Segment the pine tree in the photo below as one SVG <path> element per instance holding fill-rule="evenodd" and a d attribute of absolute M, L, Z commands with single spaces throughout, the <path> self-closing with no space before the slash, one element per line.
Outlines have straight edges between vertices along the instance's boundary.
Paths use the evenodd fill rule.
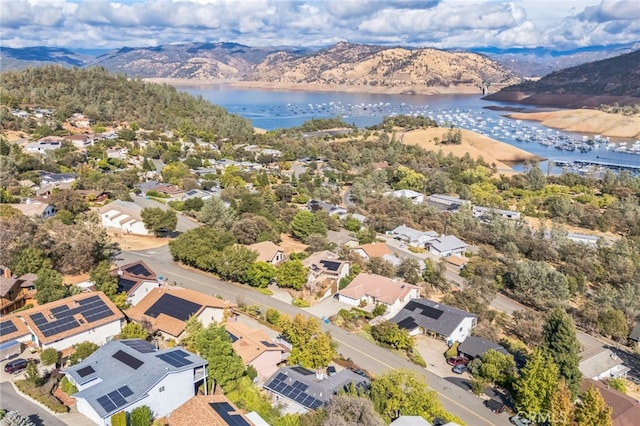
<path fill-rule="evenodd" d="M 591 385 L 587 391 L 582 396 L 581 402 L 577 405 L 575 413 L 575 421 L 578 426 L 612 426 L 612 408 L 606 403 L 598 389 Z"/>
<path fill-rule="evenodd" d="M 564 378 L 573 398 L 578 395 L 579 386 L 582 379 L 582 375 L 578 368 L 579 362 L 579 346 L 573 321 L 562 308 L 555 308 L 549 315 L 543 329 L 543 346 L 549 353 L 559 368 L 560 377 Z"/>
<path fill-rule="evenodd" d="M 551 398 L 549 410 L 550 419 L 554 425 L 561 426 L 571 426 L 573 423 L 574 408 L 571 393 L 565 381 L 561 380 Z"/>
<path fill-rule="evenodd" d="M 535 415 L 547 412 L 550 408 L 552 397 L 558 385 L 558 378 L 559 372 L 558 367 L 554 362 L 550 355 L 540 348 L 535 348 L 532 354 L 521 371 L 521 375 L 514 384 L 516 399 L 516 405 L 519 412 Z"/>

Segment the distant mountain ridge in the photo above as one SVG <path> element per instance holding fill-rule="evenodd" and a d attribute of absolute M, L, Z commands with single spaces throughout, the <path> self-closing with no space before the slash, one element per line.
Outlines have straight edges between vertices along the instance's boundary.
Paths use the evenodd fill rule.
<path fill-rule="evenodd" d="M 544 106 L 581 107 L 594 107 L 603 104 L 610 104 L 617 103 L 621 105 L 640 104 L 640 50 L 611 58 L 584 64 L 554 72 L 537 81 L 527 81 L 506 88 L 485 98 L 489 100 L 508 101 Z"/>

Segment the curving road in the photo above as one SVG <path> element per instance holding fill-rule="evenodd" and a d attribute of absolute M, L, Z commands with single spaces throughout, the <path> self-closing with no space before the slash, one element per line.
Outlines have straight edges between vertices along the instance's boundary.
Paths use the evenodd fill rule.
<path fill-rule="evenodd" d="M 376 374 L 380 374 L 390 369 L 409 369 L 424 375 L 431 388 L 438 392 L 445 409 L 461 418 L 468 426 L 501 425 L 509 425 L 508 416 L 504 414 L 496 415 L 483 405 L 483 401 L 468 392 L 468 384 L 460 381 L 449 381 L 427 371 L 379 346 L 372 343 L 359 336 L 350 333 L 331 324 L 322 323 L 323 330 L 330 332 L 333 339 L 338 345 L 338 350 L 345 358 L 349 358 L 363 368 Z M 160 276 L 166 277 L 170 284 L 175 281 L 178 285 L 207 294 L 217 295 L 234 302 L 241 298 L 246 304 L 259 306 L 264 310 L 269 307 L 291 316 L 301 313 L 309 314 L 301 309 L 255 291 L 249 287 L 221 281 L 203 272 L 183 268 L 174 262 L 167 246 L 161 248 L 138 252 L 122 252 L 116 263 L 122 265 L 141 259 Z"/>

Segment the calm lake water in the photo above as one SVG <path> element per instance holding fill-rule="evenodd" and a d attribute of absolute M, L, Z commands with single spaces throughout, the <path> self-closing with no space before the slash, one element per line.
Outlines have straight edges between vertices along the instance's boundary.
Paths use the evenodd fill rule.
<path fill-rule="evenodd" d="M 616 151 L 619 147 L 633 149 L 633 141 L 611 138 L 610 142 L 617 145 L 609 145 L 603 140 L 593 146 L 584 145 L 584 140 L 595 135 L 582 135 L 549 129 L 535 122 L 514 120 L 504 117 L 509 112 L 492 110 L 486 107 L 523 107 L 521 105 L 484 101 L 479 95 L 401 95 L 354 93 L 293 91 L 237 88 L 222 84 L 201 86 L 194 85 L 178 86 L 179 90 L 204 98 L 252 121 L 254 126 L 268 130 L 298 126 L 313 118 L 342 117 L 345 122 L 362 127 L 370 126 L 381 122 L 384 116 L 402 114 L 430 116 L 443 125 L 454 125 L 476 131 L 553 161 L 591 161 L 640 167 L 640 150 L 635 154 Z M 584 148 L 571 151 L 565 142 L 563 150 L 555 146 L 562 145 L 567 139 L 576 143 L 575 148 Z M 545 146 L 539 141 L 554 141 L 553 145 Z M 524 141 L 534 134 L 537 141 Z"/>

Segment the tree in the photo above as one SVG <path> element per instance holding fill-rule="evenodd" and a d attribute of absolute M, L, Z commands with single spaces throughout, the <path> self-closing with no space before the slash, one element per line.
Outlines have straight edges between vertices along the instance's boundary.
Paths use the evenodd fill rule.
<path fill-rule="evenodd" d="M 333 359 L 336 354 L 335 348 L 331 341 L 330 336 L 320 330 L 320 325 L 317 319 L 298 314 L 292 320 L 288 321 L 281 320 L 283 332 L 283 334 L 293 347 L 289 359 L 290 364 L 299 364 L 307 368 L 317 368 L 326 367 Z"/>
<path fill-rule="evenodd" d="M 403 258 L 400 264 L 396 269 L 397 276 L 403 279 L 407 282 L 411 284 L 416 284 L 420 282 L 421 278 L 418 260 L 411 258 L 405 257 L 407 258 Z"/>
<path fill-rule="evenodd" d="M 247 273 L 247 283 L 253 287 L 264 288 L 268 286 L 268 285 L 273 279 L 275 277 L 276 269 L 271 263 L 262 261 L 255 261 L 250 267 Z"/>
<path fill-rule="evenodd" d="M 196 216 L 197 220 L 209 227 L 216 227 L 229 230 L 235 221 L 237 214 L 232 208 L 226 207 L 223 201 L 217 197 L 212 197 L 204 201 L 205 202 Z"/>
<path fill-rule="evenodd" d="M 248 275 L 250 269 L 257 258 L 258 254 L 254 251 L 243 245 L 233 245 L 222 248 L 215 260 L 216 273 L 222 278 L 227 280 L 231 280 L 243 283 L 248 282 Z"/>
<path fill-rule="evenodd" d="M 592 384 L 587 391 L 582 396 L 581 400 L 577 405 L 575 411 L 575 419 L 577 426 L 612 426 L 612 409 L 606 402 L 597 388 Z"/>
<path fill-rule="evenodd" d="M 215 381 L 215 385 L 219 385 L 229 392 L 233 387 L 238 379 L 243 376 L 245 369 L 242 359 L 236 354 L 232 346 L 231 339 L 224 326 L 213 322 L 208 327 L 200 329 L 194 337 L 193 342 L 198 353 L 209 362 L 208 370 L 210 379 L 211 378 Z"/>
<path fill-rule="evenodd" d="M 549 267 L 545 262 L 527 260 L 517 264 L 515 268 L 507 275 L 507 281 L 517 298 L 538 308 L 547 309 L 562 303 L 567 300 L 570 295 L 568 280 L 565 275 Z"/>
<path fill-rule="evenodd" d="M 59 360 L 60 355 L 58 351 L 56 349 L 52 348 L 48 348 L 44 350 L 43 350 L 40 356 L 40 359 L 43 365 L 47 366 L 56 365 Z"/>
<path fill-rule="evenodd" d="M 236 238 L 238 243 L 247 245 L 262 241 L 277 241 L 277 234 L 273 229 L 269 223 L 264 217 L 250 214 L 245 214 L 242 218 L 234 223 L 231 228 L 231 231 Z"/>
<path fill-rule="evenodd" d="M 291 235 L 303 242 L 310 234 L 319 234 L 323 236 L 327 236 L 327 229 L 325 223 L 315 214 L 310 211 L 300 210 L 293 218 L 290 224 Z"/>
<path fill-rule="evenodd" d="M 552 398 L 558 387 L 559 375 L 559 371 L 557 366 L 550 355 L 540 348 L 535 348 L 532 354 L 527 361 L 520 373 L 520 377 L 515 381 L 514 386 L 516 405 L 519 412 L 527 413 L 533 415 L 549 411 L 551 404 Z"/>
<path fill-rule="evenodd" d="M 372 426 L 381 426 L 385 425 L 384 421 L 375 410 L 370 399 L 365 397 L 344 395 L 337 395 L 332 398 L 325 409 L 326 415 L 324 425 L 339 426 L 363 425 Z"/>
<path fill-rule="evenodd" d="M 605 311 L 601 312 L 598 316 L 597 324 L 600 332 L 611 337 L 616 340 L 619 341 L 627 338 L 629 331 L 628 325 L 624 314 L 622 311 L 615 309 L 608 309 Z"/>
<path fill-rule="evenodd" d="M 301 260 L 295 259 L 297 260 L 288 260 L 281 264 L 275 271 L 275 276 L 279 287 L 288 288 L 292 288 L 300 291 L 307 282 L 308 274 L 308 268 L 305 268 Z"/>
<path fill-rule="evenodd" d="M 446 412 L 438 398 L 438 394 L 434 391 L 429 389 L 423 376 L 412 371 L 397 369 L 383 374 L 371 382 L 370 397 L 377 412 L 381 414 L 387 424 L 401 415 L 414 415 L 421 416 L 432 423 L 435 417 L 439 417 L 447 422 L 451 421 L 461 423 L 462 421 L 450 413 Z"/>
<path fill-rule="evenodd" d="M 163 232 L 171 232 L 175 230 L 177 225 L 177 215 L 175 211 L 170 209 L 164 210 L 159 207 L 154 207 L 150 208 L 144 208 L 141 213 L 144 225 L 146 229 L 153 232 L 156 236 Z"/>
<path fill-rule="evenodd" d="M 549 415 L 552 420 L 554 425 L 563 426 L 573 426 L 574 410 L 573 399 L 572 399 L 570 390 L 568 388 L 564 380 L 561 379 L 551 398 L 549 408 Z"/>
<path fill-rule="evenodd" d="M 51 261 L 46 256 L 46 254 L 40 248 L 29 246 L 20 251 L 14 260 L 12 266 L 12 270 L 18 277 L 28 273 L 36 273 L 44 267 L 51 268 Z"/>
<path fill-rule="evenodd" d="M 67 189 L 58 190 L 58 191 L 54 190 L 51 194 L 50 200 L 49 202 L 55 206 L 56 210 L 65 210 L 71 212 L 74 216 L 89 209 L 82 195 L 75 191 Z"/>
<path fill-rule="evenodd" d="M 68 286 L 64 285 L 62 275 L 56 271 L 48 268 L 43 268 L 38 273 L 36 280 L 34 280 L 34 286 L 37 290 L 36 297 L 38 304 L 43 304 L 61 299 L 67 297 L 69 294 L 69 290 Z"/>
<path fill-rule="evenodd" d="M 371 327 L 371 336 L 378 342 L 396 349 L 409 350 L 413 348 L 415 344 L 413 337 L 409 335 L 408 330 L 399 327 L 397 324 L 390 321 L 385 321 L 377 325 Z"/>
<path fill-rule="evenodd" d="M 0 420 L 0 426 L 35 426 L 35 424 L 28 418 L 22 415 L 17 411 L 8 411 Z"/>
<path fill-rule="evenodd" d="M 192 229 L 182 234 L 169 243 L 170 251 L 174 259 L 196 267 L 200 269 L 211 271 L 215 271 L 215 258 L 222 249 L 235 243 L 235 240 L 232 234 L 220 228 L 215 229 L 207 227 Z"/>
<path fill-rule="evenodd" d="M 43 383 L 36 364 L 34 360 L 28 361 L 25 371 L 25 377 L 27 381 L 35 386 L 41 386 Z"/>
<path fill-rule="evenodd" d="M 172 162 L 164 167 L 161 172 L 164 182 L 175 184 L 179 184 L 181 179 L 189 176 L 189 168 L 186 164 L 179 162 Z"/>
<path fill-rule="evenodd" d="M 97 290 L 101 291 L 111 298 L 118 292 L 118 280 L 116 276 L 111 275 L 111 269 L 109 261 L 105 260 L 98 263 L 98 264 L 94 269 L 90 271 L 90 279 L 94 284 Z"/>
<path fill-rule="evenodd" d="M 469 365 L 469 370 L 472 375 L 480 377 L 488 382 L 497 384 L 503 387 L 509 387 L 515 374 L 515 361 L 511 354 L 505 354 L 493 349 L 486 352 L 478 359 L 472 361 Z"/>
<path fill-rule="evenodd" d="M 70 357 L 69 361 L 70 365 L 74 365 L 84 360 L 88 357 L 98 349 L 98 345 L 94 343 L 88 341 L 84 341 L 73 346 L 74 347 L 74 351 Z"/>
<path fill-rule="evenodd" d="M 134 408 L 131 412 L 129 418 L 131 426 L 150 426 L 153 421 L 153 414 L 151 410 L 148 406 L 144 405 Z"/>
<path fill-rule="evenodd" d="M 579 344 L 576 336 L 575 327 L 572 319 L 568 316 L 564 310 L 560 308 L 555 308 L 548 316 L 543 328 L 543 346 L 548 352 L 559 368 L 559 375 L 566 380 L 568 388 L 570 389 L 573 397 L 577 396 L 580 383 L 582 379 L 582 375 L 578 368 L 579 362 Z"/>
<path fill-rule="evenodd" d="M 146 340 L 149 336 L 149 332 L 141 325 L 137 323 L 132 322 L 125 325 L 122 329 L 120 335 L 120 339 L 139 339 Z"/>

